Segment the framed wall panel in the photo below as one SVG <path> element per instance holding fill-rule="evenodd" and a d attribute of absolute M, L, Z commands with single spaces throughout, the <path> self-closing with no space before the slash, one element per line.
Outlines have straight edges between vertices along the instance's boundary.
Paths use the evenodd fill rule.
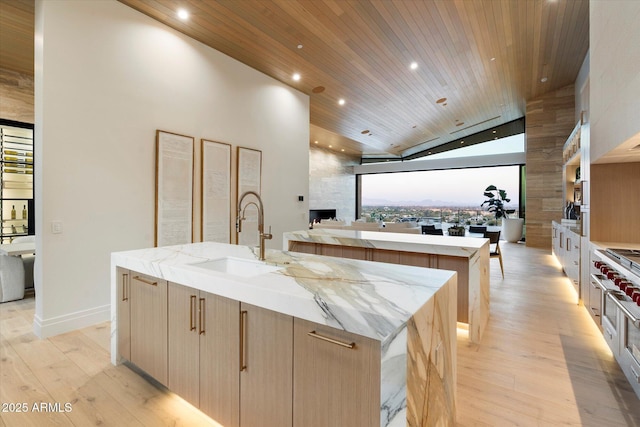
<path fill-rule="evenodd" d="M 202 138 L 201 152 L 201 240 L 224 243 L 230 243 L 231 233 L 231 224 L 230 220 L 231 204 L 231 145 L 208 140 Z"/>
<path fill-rule="evenodd" d="M 157 130 L 156 137 L 156 194 L 155 225 L 155 246 L 162 246 L 191 243 L 193 239 L 193 182 L 194 160 L 194 138 L 164 131 Z"/>
<path fill-rule="evenodd" d="M 254 191 L 259 195 L 261 191 L 261 174 L 262 152 L 258 150 L 241 147 L 237 147 L 237 199 L 240 200 L 240 197 L 247 191 Z M 249 197 L 243 203 L 245 220 L 243 221 L 241 233 L 237 233 L 236 240 L 240 245 L 255 246 L 259 244 L 257 207 L 254 205 L 248 205 L 251 201 L 255 202 L 255 197 Z"/>

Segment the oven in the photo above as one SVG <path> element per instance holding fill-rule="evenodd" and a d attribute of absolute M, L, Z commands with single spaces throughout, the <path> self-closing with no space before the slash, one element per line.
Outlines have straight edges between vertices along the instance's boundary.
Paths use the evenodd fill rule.
<path fill-rule="evenodd" d="M 621 311 L 624 315 L 622 320 L 621 337 L 622 348 L 619 362 L 627 378 L 630 382 L 636 393 L 640 398 L 640 308 L 635 304 L 631 304 L 624 302 Z"/>
<path fill-rule="evenodd" d="M 624 249 L 608 249 L 604 251 L 595 250 L 591 277 L 592 281 L 601 293 L 601 305 L 600 316 L 603 335 L 635 392 L 640 398 L 640 251 Z"/>

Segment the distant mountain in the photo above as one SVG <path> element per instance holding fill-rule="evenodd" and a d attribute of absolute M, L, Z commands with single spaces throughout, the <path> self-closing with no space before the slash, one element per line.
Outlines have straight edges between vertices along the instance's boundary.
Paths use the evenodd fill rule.
<path fill-rule="evenodd" d="M 362 203 L 363 206 L 418 206 L 431 207 L 454 206 L 468 206 L 470 202 L 465 202 L 447 201 L 439 200 L 427 199 L 416 201 L 403 200 L 401 201 L 393 201 L 385 199 L 372 199 L 363 198 Z"/>

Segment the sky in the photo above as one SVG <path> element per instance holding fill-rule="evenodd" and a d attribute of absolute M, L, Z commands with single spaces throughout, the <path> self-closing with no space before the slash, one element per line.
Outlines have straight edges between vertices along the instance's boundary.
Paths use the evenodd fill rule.
<path fill-rule="evenodd" d="M 362 176 L 362 205 L 406 202 L 402 205 L 420 205 L 420 201 L 429 199 L 450 204 L 468 206 L 479 205 L 485 200 L 484 191 L 490 184 L 505 190 L 511 201 L 507 206 L 518 204 L 519 194 L 519 166 L 502 166 L 498 167 L 476 168 L 378 174 Z M 525 152 L 525 142 L 524 133 L 497 140 L 432 155 L 429 159 L 473 156 Z"/>
<path fill-rule="evenodd" d="M 505 189 L 511 201 L 510 205 L 517 205 L 519 196 L 519 166 L 502 166 L 500 167 L 409 172 L 362 175 L 362 205 L 372 204 L 372 200 L 382 200 L 392 202 L 418 202 L 428 199 L 466 206 L 480 205 L 485 199 L 484 190 L 490 185 L 495 185 L 501 189 Z"/>

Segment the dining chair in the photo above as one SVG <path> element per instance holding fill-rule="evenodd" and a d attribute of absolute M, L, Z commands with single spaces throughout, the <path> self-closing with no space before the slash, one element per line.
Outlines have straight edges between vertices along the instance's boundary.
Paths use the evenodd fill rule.
<path fill-rule="evenodd" d="M 470 225 L 469 228 L 469 233 L 479 233 L 481 234 L 486 232 L 487 231 L 487 227 L 485 226 L 476 226 Z"/>
<path fill-rule="evenodd" d="M 421 230 L 422 234 L 427 234 L 426 230 L 435 230 L 435 225 L 421 225 Z"/>
<path fill-rule="evenodd" d="M 443 235 L 443 230 L 440 228 L 436 229 L 435 227 L 433 228 L 423 228 L 426 226 L 423 226 L 422 229 L 422 234 L 433 235 Z"/>
<path fill-rule="evenodd" d="M 499 245 L 500 235 L 501 231 L 484 231 L 484 237 L 489 239 L 490 243 L 490 258 L 497 258 L 499 259 L 502 276 L 504 279 L 504 275 L 503 262 L 502 257 Z"/>

